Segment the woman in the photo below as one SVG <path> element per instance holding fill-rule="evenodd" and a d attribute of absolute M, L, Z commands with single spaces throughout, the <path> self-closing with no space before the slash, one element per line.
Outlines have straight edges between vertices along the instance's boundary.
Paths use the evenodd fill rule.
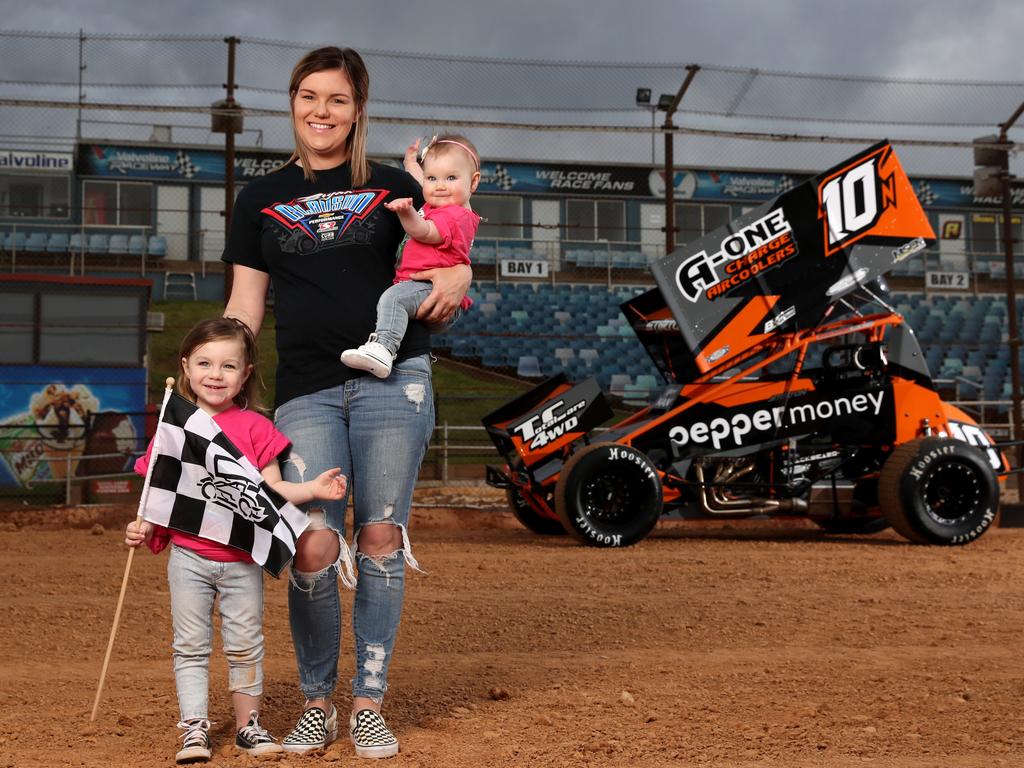
<path fill-rule="evenodd" d="M 368 77 L 362 58 L 354 50 L 329 47 L 308 52 L 293 69 L 289 86 L 296 150 L 287 166 L 245 186 L 238 198 L 223 260 L 233 264 L 233 285 L 225 314 L 240 319 L 259 332 L 269 285 L 273 284 L 278 350 L 276 426 L 294 446 L 281 463 L 285 480 L 298 482 L 340 465 L 354 494 L 354 563 L 344 542 L 345 500 L 309 507 L 311 525 L 298 542 L 289 585 L 289 613 L 305 710 L 283 744 L 286 751 L 303 752 L 327 746 L 337 735 L 337 714 L 333 702 L 341 628 L 337 577 L 350 587 L 358 572 L 352 620 L 356 661 L 350 730 L 357 756 L 387 757 L 398 753 L 398 743 L 380 713 L 402 605 L 405 563 L 417 568 L 407 531 L 413 486 L 434 422 L 427 324 L 443 321 L 459 304 L 473 276 L 467 265 L 425 271 L 414 277 L 434 285 L 397 353 L 393 374 L 384 381 L 347 367 L 339 361 L 340 351 L 360 344 L 374 327 L 376 299 L 394 280 L 395 254 L 404 234 L 397 217 L 383 203 L 407 196 L 422 205 L 420 186 L 404 171 L 366 161 Z"/>

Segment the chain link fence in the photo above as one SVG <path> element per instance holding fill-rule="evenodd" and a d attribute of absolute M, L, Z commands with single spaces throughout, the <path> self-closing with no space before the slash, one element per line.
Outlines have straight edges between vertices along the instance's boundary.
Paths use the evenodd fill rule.
<path fill-rule="evenodd" d="M 758 173 L 791 174 L 790 182 L 820 171 L 885 137 L 893 142 L 911 176 L 969 180 L 973 170 L 973 138 L 997 132 L 1021 104 L 1024 83 L 893 79 L 741 69 L 689 62 L 676 64 L 515 60 L 402 53 L 363 49 L 371 78 L 369 152 L 374 159 L 397 162 L 410 141 L 445 128 L 464 132 L 473 139 L 492 178 L 514 164 L 541 164 L 574 179 L 584 172 L 623 185 L 673 177 L 681 169 L 749 171 L 748 188 L 757 188 Z M 286 88 L 292 66 L 308 49 L 307 44 L 245 37 L 89 34 L 0 31 L 0 177 L 11 176 L 0 191 L 0 274 L 49 273 L 79 280 L 88 276 L 144 277 L 153 281 L 149 363 L 151 380 L 173 373 L 173 347 L 196 316 L 215 311 L 223 296 L 223 178 L 158 189 L 126 181 L 111 192 L 82 174 L 83 153 L 100 146 L 188 148 L 193 155 L 222 152 L 226 136 L 211 129 L 215 105 L 227 96 L 229 50 L 234 49 L 233 93 L 245 119 L 234 146 L 245 163 L 279 162 L 293 147 Z M 442 382 L 438 436 L 428 460 L 436 479 L 452 482 L 460 461 L 477 462 L 491 450 L 479 427 L 479 417 L 557 368 L 578 374 L 580 353 L 598 353 L 607 364 L 593 370 L 626 409 L 644 402 L 660 385 L 652 365 L 618 319 L 618 302 L 653 284 L 646 266 L 665 252 L 665 223 L 652 213 L 664 204 L 657 194 L 629 198 L 566 186 L 527 205 L 499 195 L 478 195 L 488 206 L 486 237 L 474 251 L 478 325 L 458 326 L 436 341 L 454 373 Z M 57 174 L 45 183 L 66 187 L 42 193 L 64 201 L 35 219 L 17 196 L 14 154 L 80 152 L 73 162 L 80 175 Z M 962 254 L 975 293 L 1000 290 L 1002 277 L 990 265 L 1001 258 L 997 211 L 988 211 L 966 224 L 978 230 Z M 740 214 L 744 200 L 719 205 L 679 203 L 675 211 L 676 241 L 685 243 Z M 537 265 L 538 275 L 504 275 L 500 265 L 508 259 Z M 1020 174 L 1019 129 L 1009 125 L 1011 173 Z M 920 261 L 920 274 L 943 266 L 937 248 Z M 672 169 L 665 168 L 667 140 L 672 143 Z M 118 215 L 112 222 L 99 215 L 113 206 Z M 920 293 L 920 275 L 911 283 L 904 290 Z"/>

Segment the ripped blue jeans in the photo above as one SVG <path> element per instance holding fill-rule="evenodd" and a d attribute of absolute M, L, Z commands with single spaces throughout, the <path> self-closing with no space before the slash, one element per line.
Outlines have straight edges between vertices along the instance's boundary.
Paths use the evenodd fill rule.
<path fill-rule="evenodd" d="M 429 356 L 425 355 L 398 362 L 386 380 L 364 375 L 342 385 L 290 400 L 276 410 L 276 426 L 293 443 L 289 453 L 280 457 L 283 479 L 294 482 L 311 479 L 331 467 L 340 467 L 348 479 L 349 496 L 354 498 L 352 549 L 345 547 L 345 514 L 348 498 L 332 502 L 315 501 L 307 505 L 312 527 L 323 524 L 339 533 L 342 553 L 337 562 L 316 573 L 291 572 L 288 595 L 290 621 L 302 692 L 307 699 L 330 698 L 336 686 L 341 628 L 341 609 L 337 584 L 339 574 L 346 583 L 356 576 L 352 623 L 355 642 L 356 673 L 352 681 L 352 694 L 381 702 L 387 687 L 387 675 L 402 610 L 405 566 L 416 567 L 407 530 L 414 484 L 435 421 Z M 402 531 L 402 548 L 393 553 L 371 557 L 356 550 L 360 528 L 371 523 L 393 524 Z"/>

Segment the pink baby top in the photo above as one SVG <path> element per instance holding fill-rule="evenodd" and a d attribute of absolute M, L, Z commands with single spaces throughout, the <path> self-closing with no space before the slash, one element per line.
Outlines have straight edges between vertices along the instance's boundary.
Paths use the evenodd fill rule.
<path fill-rule="evenodd" d="M 429 269 L 453 266 L 457 264 L 470 264 L 469 254 L 481 217 L 471 210 L 458 205 L 450 205 L 437 208 L 425 203 L 422 209 L 424 220 L 433 222 L 443 240 L 435 245 L 422 243 L 411 238 L 405 244 L 394 282 L 399 283 L 410 279 L 411 274 Z M 461 309 L 468 309 L 472 302 L 468 296 L 462 298 Z"/>
<path fill-rule="evenodd" d="M 290 445 L 290 441 L 276 429 L 269 419 L 253 411 L 234 406 L 212 417 L 229 440 L 237 447 L 254 466 L 261 470 Z M 219 562 L 253 562 L 249 556 L 240 550 L 212 541 L 179 531 L 156 526 L 149 543 L 150 549 L 155 553 L 162 551 L 171 542 L 194 551 L 202 557 Z M 136 461 L 134 468 L 136 473 L 146 476 L 153 445 L 151 441 L 146 453 Z"/>

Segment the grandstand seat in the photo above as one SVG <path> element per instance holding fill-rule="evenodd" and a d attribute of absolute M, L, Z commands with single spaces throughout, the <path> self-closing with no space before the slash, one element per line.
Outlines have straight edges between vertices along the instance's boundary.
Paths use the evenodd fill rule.
<path fill-rule="evenodd" d="M 69 237 L 67 233 L 61 232 L 51 233 L 48 239 L 46 249 L 47 253 L 54 253 L 63 254 L 68 252 L 69 248 Z"/>
<path fill-rule="evenodd" d="M 496 260 L 494 247 L 490 245 L 483 245 L 477 246 L 475 244 L 471 251 L 470 258 L 474 263 L 483 264 L 494 264 Z"/>
<path fill-rule="evenodd" d="M 142 235 L 131 235 L 128 240 L 128 252 L 133 255 L 141 255 L 145 252 L 146 246 L 146 238 Z"/>
<path fill-rule="evenodd" d="M 114 234 L 109 237 L 107 253 L 114 255 L 123 255 L 128 254 L 128 236 L 123 234 Z"/>
<path fill-rule="evenodd" d="M 610 375 L 609 392 L 617 396 L 624 396 L 626 386 L 632 383 L 631 375 L 623 373 L 614 373 Z"/>
<path fill-rule="evenodd" d="M 5 250 L 10 251 L 24 251 L 27 237 L 23 231 L 19 231 L 17 232 L 7 233 L 4 237 L 3 245 Z"/>
<path fill-rule="evenodd" d="M 48 240 L 48 235 L 43 232 L 38 232 L 32 231 L 27 236 L 24 245 L 24 250 L 37 253 L 41 253 L 46 251 Z"/>
<path fill-rule="evenodd" d="M 570 362 L 574 360 L 576 356 L 574 350 L 570 347 L 559 347 L 554 350 L 554 356 L 563 367 L 569 367 Z"/>
<path fill-rule="evenodd" d="M 534 355 L 524 355 L 519 358 L 517 368 L 517 375 L 530 378 L 538 378 L 543 376 L 538 357 Z"/>
<path fill-rule="evenodd" d="M 89 235 L 87 249 L 89 254 L 104 254 L 108 253 L 109 243 L 108 235 L 101 233 L 94 233 Z"/>
<path fill-rule="evenodd" d="M 150 235 L 148 242 L 148 254 L 155 257 L 162 258 L 167 255 L 167 242 L 165 237 L 161 235 Z"/>
<path fill-rule="evenodd" d="M 644 270 L 648 267 L 648 260 L 645 254 L 638 251 L 628 253 L 628 263 L 630 268 Z"/>
<path fill-rule="evenodd" d="M 68 251 L 77 253 L 83 251 L 86 243 L 87 243 L 87 238 L 80 233 L 78 232 L 70 234 Z"/>

